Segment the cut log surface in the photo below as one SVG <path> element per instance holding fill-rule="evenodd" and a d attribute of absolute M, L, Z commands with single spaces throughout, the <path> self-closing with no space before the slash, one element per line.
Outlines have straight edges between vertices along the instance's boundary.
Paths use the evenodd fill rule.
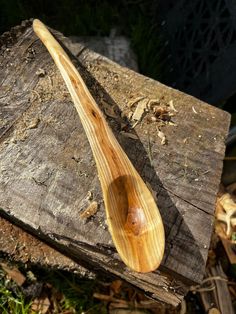
<path fill-rule="evenodd" d="M 104 113 L 119 142 L 139 173 L 155 195 L 165 227 L 166 241 L 165 255 L 160 268 L 152 273 L 142 274 L 131 271 L 122 263 L 113 245 L 106 223 L 103 201 L 98 177 L 91 150 L 77 113 L 73 105 L 65 85 L 48 52 L 34 34 L 29 24 L 6 33 L 0 40 L 2 44 L 0 55 L 0 185 L 0 208 L 3 215 L 63 251 L 69 256 L 96 272 L 102 270 L 117 276 L 144 290 L 152 297 L 174 305 L 178 304 L 186 291 L 189 284 L 199 283 L 203 277 L 213 223 L 214 207 L 220 179 L 225 148 L 224 143 L 230 120 L 229 114 L 194 98 L 120 66 L 106 58 L 86 49 L 81 45 L 75 45 L 60 34 L 53 31 L 54 35 L 67 46 L 78 59 L 77 66 L 90 91 Z M 142 99 L 151 100 L 147 106 L 155 105 L 160 108 L 171 103 L 173 115 L 170 123 L 165 123 L 158 117 L 157 121 L 148 118 L 149 112 L 144 112 L 141 119 L 133 129 L 129 129 L 130 112 L 134 112 Z M 92 201 L 97 204 L 89 214 Z M 166 144 L 162 145 L 164 135 Z"/>

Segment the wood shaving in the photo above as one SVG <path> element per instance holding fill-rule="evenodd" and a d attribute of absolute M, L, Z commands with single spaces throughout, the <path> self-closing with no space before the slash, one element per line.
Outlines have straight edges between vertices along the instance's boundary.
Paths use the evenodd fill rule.
<path fill-rule="evenodd" d="M 231 235 L 234 227 L 236 227 L 236 203 L 233 199 L 231 195 L 229 193 L 225 193 L 219 198 L 218 199 L 216 209 L 216 216 L 217 220 L 223 222 L 226 226 L 226 231 L 225 229 L 226 236 L 228 239 Z"/>
<path fill-rule="evenodd" d="M 128 120 L 131 120 L 133 113 L 131 110 L 130 112 L 128 112 L 127 116 Z"/>
<path fill-rule="evenodd" d="M 152 110 L 153 106 L 156 105 L 160 105 L 160 100 L 158 99 L 149 99 L 147 106 L 147 107 L 148 110 Z"/>
<path fill-rule="evenodd" d="M 132 120 L 136 121 L 140 121 L 141 120 L 144 113 L 147 108 L 148 101 L 147 99 L 143 99 L 139 101 L 135 110 L 132 116 Z"/>
<path fill-rule="evenodd" d="M 165 108 L 159 106 L 155 106 L 153 109 L 153 113 L 156 118 L 163 121 L 170 121 L 171 117 L 171 113 Z"/>
<path fill-rule="evenodd" d="M 131 108 L 137 103 L 142 100 L 146 98 L 145 96 L 140 96 L 134 99 L 132 99 L 127 103 L 129 104 L 127 104 L 129 108 Z"/>
<path fill-rule="evenodd" d="M 169 120 L 168 125 L 173 126 L 177 126 L 177 124 L 171 121 L 170 122 Z"/>
<path fill-rule="evenodd" d="M 152 115 L 150 119 L 152 122 L 156 122 L 157 120 L 157 118 L 153 116 Z"/>
<path fill-rule="evenodd" d="M 164 133 L 157 128 L 158 133 L 157 134 L 158 136 L 161 140 L 161 145 L 165 145 L 166 143 L 166 138 Z"/>
<path fill-rule="evenodd" d="M 134 129 L 137 125 L 139 122 L 140 121 L 136 121 L 131 127 L 131 129 Z"/>
<path fill-rule="evenodd" d="M 44 69 L 40 68 L 36 71 L 36 75 L 40 77 L 44 77 L 46 75 L 46 71 Z"/>
<path fill-rule="evenodd" d="M 198 113 L 195 109 L 193 105 L 192 107 L 192 111 L 196 114 L 198 114 Z"/>
<path fill-rule="evenodd" d="M 170 100 L 169 103 L 170 109 L 176 112 L 178 112 L 174 106 L 173 100 Z"/>
<path fill-rule="evenodd" d="M 91 202 L 89 206 L 84 210 L 80 213 L 80 218 L 86 219 L 92 216 L 97 212 L 98 208 L 98 203 L 96 201 L 92 201 L 94 202 Z"/>
<path fill-rule="evenodd" d="M 86 200 L 92 200 L 93 196 L 93 193 L 90 191 L 89 190 L 86 196 Z"/>

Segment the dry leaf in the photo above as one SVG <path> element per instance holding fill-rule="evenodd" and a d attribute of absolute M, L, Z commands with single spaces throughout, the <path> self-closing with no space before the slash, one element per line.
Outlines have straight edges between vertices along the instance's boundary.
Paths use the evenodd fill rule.
<path fill-rule="evenodd" d="M 91 202 L 89 206 L 84 210 L 80 213 L 80 218 L 88 218 L 95 214 L 97 212 L 98 208 L 98 203 L 96 201 L 92 201 L 94 202 Z"/>
<path fill-rule="evenodd" d="M 115 294 L 119 294 L 121 289 L 122 283 L 122 281 L 120 280 L 115 280 L 111 283 L 110 288 Z"/>
<path fill-rule="evenodd" d="M 31 309 L 31 313 L 37 312 L 35 313 L 39 314 L 46 314 L 50 306 L 50 300 L 46 297 L 42 298 L 37 298 L 32 302 Z"/>
<path fill-rule="evenodd" d="M 24 275 L 15 267 L 11 268 L 6 264 L 4 263 L 2 263 L 0 264 L 2 268 L 7 274 L 9 278 L 16 282 L 18 286 L 22 286 L 26 279 Z"/>

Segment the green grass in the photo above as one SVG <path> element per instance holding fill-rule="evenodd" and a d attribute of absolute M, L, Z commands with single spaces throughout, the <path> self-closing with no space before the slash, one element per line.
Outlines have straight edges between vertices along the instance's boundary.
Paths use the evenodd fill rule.
<path fill-rule="evenodd" d="M 7 279 L 3 270 L 0 270 L 0 313 L 5 314 L 26 314 L 30 313 L 30 311 L 31 301 L 26 301 L 26 300 L 19 288 L 15 283 L 10 280 Z"/>
<path fill-rule="evenodd" d="M 47 296 L 50 301 L 49 313 L 64 313 L 65 311 L 69 311 L 69 313 L 79 313 L 94 314 L 99 313 L 103 314 L 107 313 L 106 306 L 105 304 L 93 298 L 93 293 L 99 289 L 101 289 L 101 287 L 96 280 L 82 279 L 74 274 L 62 271 L 47 270 L 35 267 L 32 270 L 35 279 L 28 278 L 22 287 L 17 286 L 15 282 L 7 277 L 6 273 L 0 268 L 0 314 L 32 314 L 31 307 L 33 301 L 37 296 L 32 294 L 26 293 L 28 287 L 40 282 L 44 284 L 40 295 Z M 18 266 L 22 274 L 23 274 L 27 277 L 28 268 L 23 265 Z"/>
<path fill-rule="evenodd" d="M 53 287 L 64 295 L 60 303 L 61 310 L 65 310 L 74 309 L 76 313 L 80 313 L 84 312 L 92 314 L 99 313 L 103 314 L 107 313 L 106 309 L 104 304 L 98 301 L 93 298 L 93 294 L 99 286 L 97 280 L 82 279 L 75 275 L 58 271 L 53 272 L 45 272 L 44 277 L 43 275 L 44 280 L 52 284 Z"/>

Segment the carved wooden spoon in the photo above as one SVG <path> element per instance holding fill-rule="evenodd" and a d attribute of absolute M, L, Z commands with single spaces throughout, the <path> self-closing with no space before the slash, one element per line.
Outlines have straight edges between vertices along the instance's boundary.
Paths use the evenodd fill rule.
<path fill-rule="evenodd" d="M 107 123 L 101 111 L 86 86 L 83 80 L 65 52 L 59 44 L 47 29 L 43 23 L 36 19 L 33 23 L 33 29 L 37 35 L 45 45 L 55 62 L 67 86 L 79 115 L 90 144 L 94 156 L 103 193 L 108 225 L 113 241 L 120 256 L 124 263 L 132 269 L 139 272 L 147 272 L 155 270 L 160 264 L 164 253 L 165 240 L 163 224 L 159 211 L 151 193 L 119 144 Z"/>

